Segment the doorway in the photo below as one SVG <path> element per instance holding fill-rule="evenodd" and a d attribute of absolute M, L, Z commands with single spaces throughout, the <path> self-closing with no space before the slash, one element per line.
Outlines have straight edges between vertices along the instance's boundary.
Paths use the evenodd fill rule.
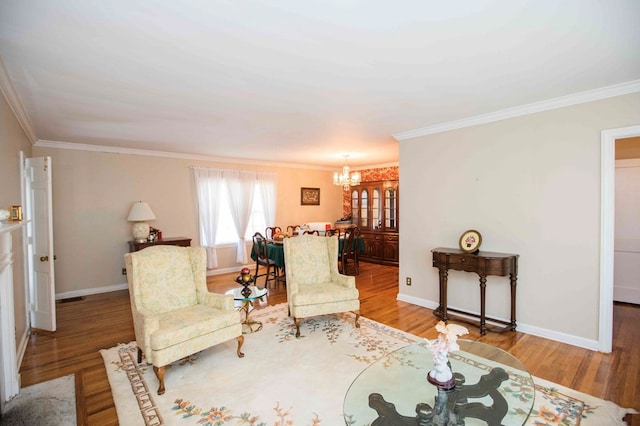
<path fill-rule="evenodd" d="M 599 351 L 607 353 L 612 352 L 613 332 L 613 287 L 614 265 L 614 244 L 615 187 L 615 139 L 620 139 L 640 136 L 640 125 L 622 128 L 605 130 L 601 132 L 601 204 L 600 255 L 600 296 L 599 329 Z"/>
<path fill-rule="evenodd" d="M 638 279 L 640 272 L 640 136 L 616 140 L 615 155 L 616 168 L 615 187 L 614 274 L 614 287 L 613 294 L 614 302 L 619 302 L 640 305 L 640 283 Z"/>

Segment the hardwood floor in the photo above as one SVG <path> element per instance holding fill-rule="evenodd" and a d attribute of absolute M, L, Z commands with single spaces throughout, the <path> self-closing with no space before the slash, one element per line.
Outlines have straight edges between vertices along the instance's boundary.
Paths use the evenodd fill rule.
<path fill-rule="evenodd" d="M 58 329 L 54 334 L 36 332 L 30 336 L 20 372 L 22 387 L 74 373 L 76 380 L 78 425 L 117 425 L 118 421 L 106 373 L 99 350 L 134 340 L 134 336 L 128 291 L 120 291 L 98 295 L 88 296 L 82 300 L 57 303 Z M 595 396 L 613 401 L 624 407 L 632 407 L 640 411 L 640 329 L 640 306 L 626 304 L 614 304 L 614 351 L 610 355 L 594 352 L 518 332 L 479 334 L 476 327 L 469 327 L 470 334 L 464 338 L 476 339 L 502 348 L 520 359 L 534 375 Z M 435 338 L 437 334 L 433 328 L 437 321 L 431 310 L 396 300 L 398 285 L 398 268 L 362 263 L 356 285 L 360 291 L 361 315 L 422 337 Z M 236 286 L 235 273 L 209 277 L 208 284 L 210 292 L 223 292 Z M 287 302 L 285 286 L 275 287 L 271 283 L 269 300 L 256 308 Z M 626 417 L 630 425 L 640 426 L 640 415 Z"/>

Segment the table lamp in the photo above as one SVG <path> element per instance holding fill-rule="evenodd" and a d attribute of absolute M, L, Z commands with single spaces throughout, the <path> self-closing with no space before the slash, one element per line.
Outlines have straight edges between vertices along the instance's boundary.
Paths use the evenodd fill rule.
<path fill-rule="evenodd" d="M 155 220 L 156 218 L 147 202 L 139 201 L 133 204 L 127 219 L 129 221 L 134 222 L 132 226 L 132 234 L 135 241 L 140 243 L 147 241 L 150 233 L 150 226 L 144 221 Z"/>

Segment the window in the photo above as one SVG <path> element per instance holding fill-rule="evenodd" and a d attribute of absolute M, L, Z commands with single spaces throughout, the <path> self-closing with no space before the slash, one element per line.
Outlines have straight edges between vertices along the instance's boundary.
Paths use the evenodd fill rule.
<path fill-rule="evenodd" d="M 227 191 L 222 191 L 221 195 L 218 199 L 220 211 L 219 212 L 219 219 L 217 223 L 217 228 L 215 245 L 230 244 L 234 244 L 239 240 L 233 218 Z M 268 226 L 265 219 L 265 211 L 263 205 L 263 197 L 254 195 L 247 229 L 244 238 L 250 241 L 255 232 L 259 232 L 263 233 L 265 228 Z M 256 183 L 255 194 L 261 194 L 260 182 Z"/>
<path fill-rule="evenodd" d="M 244 232 L 244 238 L 249 240 L 256 231 L 263 232 L 267 225 L 275 222 L 275 209 L 277 174 L 271 173 L 192 167 L 196 184 L 198 204 L 200 240 L 201 245 L 208 247 L 225 244 L 240 243 L 239 233 Z"/>

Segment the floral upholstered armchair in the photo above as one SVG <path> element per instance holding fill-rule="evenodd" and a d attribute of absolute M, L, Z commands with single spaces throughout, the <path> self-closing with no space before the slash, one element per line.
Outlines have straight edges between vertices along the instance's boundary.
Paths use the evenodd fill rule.
<path fill-rule="evenodd" d="M 180 247 L 160 244 L 137 252 L 125 254 L 125 260 L 138 353 L 138 363 L 142 362 L 143 352 L 148 363 L 152 364 L 159 382 L 158 395 L 165 393 L 164 378 L 166 367 L 173 362 L 217 344 L 237 338 L 237 356 L 244 357 L 241 348 L 244 341 L 240 313 L 234 309 L 233 296 L 211 293 L 207 290 L 206 279 L 206 258 L 205 249 L 201 247 Z"/>
<path fill-rule="evenodd" d="M 321 237 L 308 235 L 284 239 L 284 251 L 287 276 L 287 297 L 290 315 L 293 319 L 296 327 L 296 337 L 300 337 L 300 318 L 350 311 L 355 314 L 355 326 L 359 328 L 359 293 L 355 285 L 355 277 L 340 274 L 338 270 L 338 240 L 337 236 L 329 237 Z"/>

